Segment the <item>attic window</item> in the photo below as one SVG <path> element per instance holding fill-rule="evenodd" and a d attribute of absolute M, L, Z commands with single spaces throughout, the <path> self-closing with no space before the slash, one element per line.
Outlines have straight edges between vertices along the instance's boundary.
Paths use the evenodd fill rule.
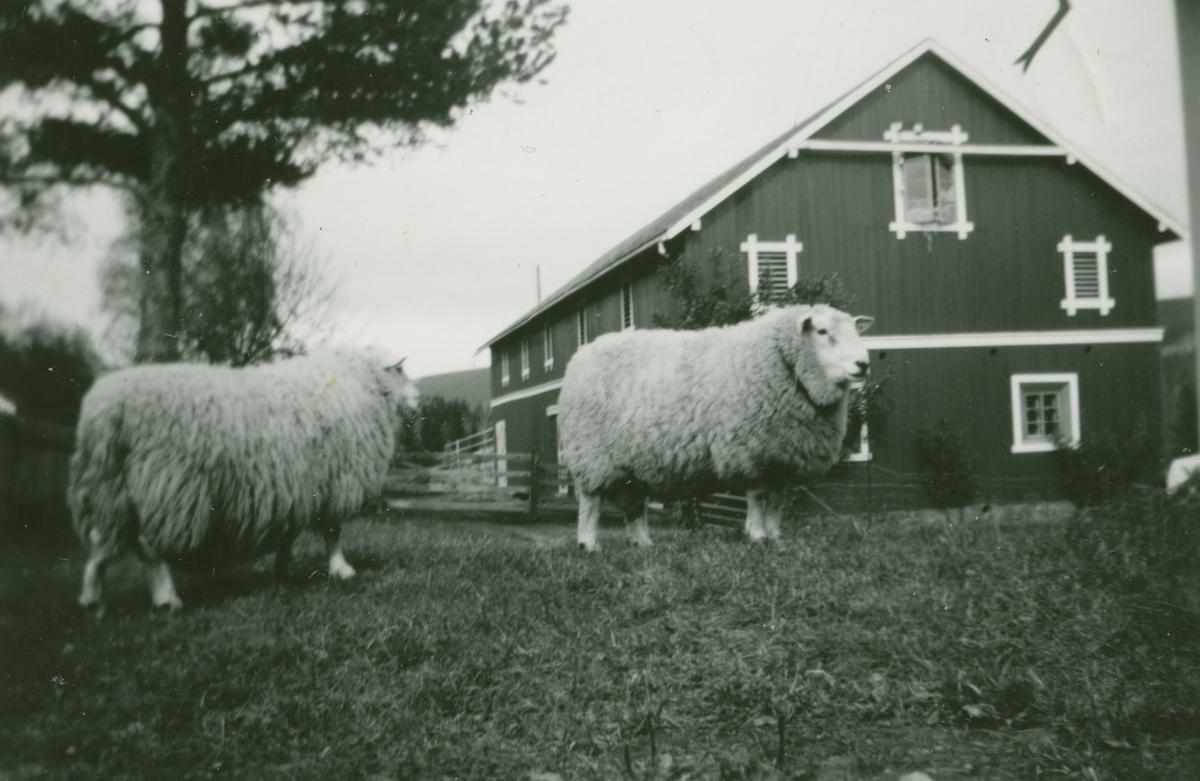
<path fill-rule="evenodd" d="M 910 232 L 956 232 L 961 240 L 975 227 L 966 218 L 965 191 L 962 154 L 953 148 L 967 141 L 968 137 L 957 124 L 949 131 L 925 131 L 919 123 L 910 130 L 903 130 L 901 123 L 894 123 L 884 135 L 884 139 L 898 145 L 893 154 L 893 175 L 895 218 L 888 228 L 901 240 Z M 929 145 L 928 153 L 919 147 Z"/>
<path fill-rule="evenodd" d="M 522 338 L 520 343 L 521 377 L 522 380 L 527 380 L 530 375 L 530 357 L 529 342 L 528 338 Z"/>
<path fill-rule="evenodd" d="M 501 351 L 501 383 L 502 387 L 507 387 L 510 383 L 511 378 L 510 375 L 508 349 L 506 348 Z"/>
<path fill-rule="evenodd" d="M 1069 316 L 1074 316 L 1081 309 L 1097 309 L 1101 315 L 1107 315 L 1115 305 L 1115 300 L 1109 297 L 1108 282 L 1107 257 L 1112 247 L 1101 234 L 1092 242 L 1076 242 L 1067 234 L 1057 248 L 1063 256 L 1066 296 L 1060 304 Z"/>
<path fill-rule="evenodd" d="M 794 235 L 789 234 L 783 242 L 760 242 L 755 234 L 750 234 L 740 248 L 747 256 L 750 293 L 762 304 L 767 304 L 782 297 L 795 285 L 798 278 L 798 255 L 802 250 L 803 246 L 801 242 L 797 242 Z"/>
<path fill-rule="evenodd" d="M 581 306 L 577 314 L 577 345 L 582 346 L 588 342 L 588 338 L 587 315 L 585 306 Z"/>
<path fill-rule="evenodd" d="M 543 365 L 546 372 L 552 371 L 554 367 L 554 357 L 552 333 L 551 325 L 548 321 L 544 326 L 543 331 Z"/>

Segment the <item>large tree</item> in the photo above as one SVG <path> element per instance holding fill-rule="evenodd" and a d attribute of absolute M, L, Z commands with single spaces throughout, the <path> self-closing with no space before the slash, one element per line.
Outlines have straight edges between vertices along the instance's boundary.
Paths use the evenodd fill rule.
<path fill-rule="evenodd" d="M 208 207 L 190 215 L 181 266 L 181 322 L 177 337 L 181 358 L 239 366 L 303 352 L 312 339 L 327 335 L 337 286 L 325 277 L 325 261 L 316 254 L 312 242 L 299 238 L 294 219 L 267 205 L 237 207 Z M 105 342 L 111 359 L 120 364 L 130 361 L 135 354 L 144 276 L 139 269 L 137 249 L 142 244 L 136 226 L 114 244 L 100 267 L 101 306 L 106 315 Z"/>
<path fill-rule="evenodd" d="M 33 0 L 0 3 L 0 95 L 13 109 L 0 124 L 0 178 L 20 214 L 35 215 L 63 187 L 109 185 L 129 193 L 141 224 L 139 258 L 143 275 L 136 359 L 169 362 L 180 355 L 182 252 L 190 214 L 205 206 L 256 203 L 271 187 L 294 185 L 312 175 L 325 160 L 361 161 L 397 145 L 420 143 L 425 125 L 450 126 L 465 105 L 488 96 L 501 82 L 530 80 L 552 60 L 551 36 L 565 18 L 566 8 L 545 0 Z"/>

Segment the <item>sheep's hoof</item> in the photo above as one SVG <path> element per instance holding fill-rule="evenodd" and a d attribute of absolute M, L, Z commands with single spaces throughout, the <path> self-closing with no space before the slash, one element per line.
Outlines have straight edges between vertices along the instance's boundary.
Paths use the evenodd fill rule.
<path fill-rule="evenodd" d="M 101 601 L 95 601 L 85 602 L 82 597 L 78 602 L 81 615 L 96 621 L 101 621 L 105 614 L 106 606 Z"/>
<path fill-rule="evenodd" d="M 155 613 L 169 615 L 174 615 L 183 609 L 183 602 L 176 597 L 175 599 L 166 601 L 153 603 L 152 608 Z"/>
<path fill-rule="evenodd" d="M 336 580 L 348 580 L 352 578 L 356 575 L 356 571 L 349 563 L 341 566 L 330 567 L 329 572 L 329 578 Z"/>
<path fill-rule="evenodd" d="M 588 542 L 580 541 L 578 544 L 579 549 L 589 553 L 596 552 L 600 547 L 598 542 Z"/>

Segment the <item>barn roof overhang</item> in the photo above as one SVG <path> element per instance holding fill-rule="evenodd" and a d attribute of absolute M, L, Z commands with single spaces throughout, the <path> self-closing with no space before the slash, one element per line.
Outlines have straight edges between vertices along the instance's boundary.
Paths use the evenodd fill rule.
<path fill-rule="evenodd" d="M 795 156 L 801 149 L 819 147 L 819 142 L 809 140 L 820 130 L 923 55 L 933 53 L 1051 142 L 1053 146 L 1031 146 L 1031 154 L 1056 154 L 1083 165 L 1122 195 L 1156 220 L 1164 241 L 1189 237 L 1189 228 L 1166 210 L 1143 195 L 997 87 L 934 39 L 929 37 L 884 68 L 750 156 L 707 183 L 657 219 L 619 244 L 481 347 L 481 351 L 519 330 L 595 281 L 618 269 L 650 247 L 669 241 L 692 227 L 705 215 L 785 156 Z"/>

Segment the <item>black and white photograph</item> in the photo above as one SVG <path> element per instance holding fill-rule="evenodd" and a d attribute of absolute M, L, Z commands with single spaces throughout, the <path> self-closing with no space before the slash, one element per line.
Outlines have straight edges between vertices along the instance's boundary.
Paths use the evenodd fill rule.
<path fill-rule="evenodd" d="M 1192 222 L 1200 221 L 1200 3 L 1193 0 L 691 0 L 0 0 L 0 781 L 99 779 L 461 781 L 1152 781 L 1200 779 L 1200 392 Z"/>

